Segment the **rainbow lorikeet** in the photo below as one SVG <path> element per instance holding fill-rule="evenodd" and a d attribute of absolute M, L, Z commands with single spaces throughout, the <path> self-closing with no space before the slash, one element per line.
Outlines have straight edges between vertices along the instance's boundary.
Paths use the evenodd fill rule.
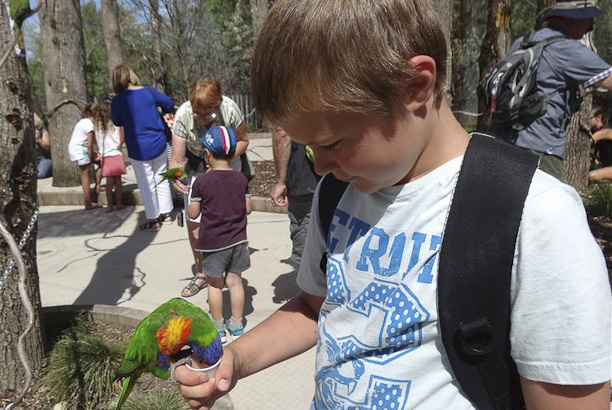
<path fill-rule="evenodd" d="M 222 344 L 216 328 L 209 315 L 200 308 L 181 298 L 173 298 L 158 307 L 138 324 L 127 347 L 125 355 L 116 373 L 116 379 L 123 379 L 123 383 L 115 410 L 119 410 L 125 402 L 140 375 L 144 372 L 148 372 L 166 381 L 170 375 L 171 366 L 189 351 L 183 347 L 188 346 L 192 356 L 211 365 L 215 364 L 220 358 L 222 353 Z"/>
<path fill-rule="evenodd" d="M 167 180 L 171 182 L 175 181 L 176 180 L 181 180 L 187 177 L 187 175 L 183 169 L 179 167 L 175 167 L 169 169 L 163 173 L 159 174 L 162 176 L 162 180 L 160 182 Z"/>

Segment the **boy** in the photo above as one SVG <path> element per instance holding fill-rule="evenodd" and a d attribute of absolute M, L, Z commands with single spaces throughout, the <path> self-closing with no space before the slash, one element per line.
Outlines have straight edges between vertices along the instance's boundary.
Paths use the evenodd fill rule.
<path fill-rule="evenodd" d="M 246 234 L 247 215 L 251 213 L 251 201 L 246 177 L 240 172 L 232 169 L 230 163 L 236 149 L 236 137 L 233 129 L 222 126 L 212 126 L 201 140 L 204 147 L 206 161 L 210 168 L 208 172 L 197 177 L 192 189 L 191 203 L 188 208 L 189 217 L 195 219 L 201 215 L 200 230 L 196 250 L 202 253 L 202 269 L 208 279 L 208 302 L 211 316 L 223 343 L 227 341 L 224 327 L 222 290 L 225 282 L 230 292 L 232 318 L 225 324 L 230 334 L 235 338 L 243 334 L 244 289 L 241 274 L 250 267 L 250 257 Z"/>
<path fill-rule="evenodd" d="M 258 39 L 251 76 L 257 111 L 269 121 L 282 127 L 294 140 L 313 147 L 317 174 L 333 173 L 337 178 L 351 183 L 337 206 L 327 242 L 319 221 L 318 192 L 314 196 L 310 229 L 297 280 L 302 292 L 241 339 L 224 349 L 224 358 L 213 380 L 183 368 L 176 370 L 181 392 L 193 409 L 207 409 L 238 380 L 317 345 L 314 409 L 475 409 L 454 378 L 439 332 L 437 297 L 438 256 L 445 223 L 462 159 L 470 137 L 455 119 L 443 95 L 446 46 L 440 23 L 426 0 L 314 0 L 306 1 L 278 0 L 272 8 Z M 574 190 L 537 170 L 524 209 L 512 274 L 511 352 L 518 369 L 528 409 L 603 409 L 607 404 L 610 373 L 610 289 L 601 252 L 588 229 L 582 203 Z M 319 260 L 328 251 L 327 273 L 320 272 Z"/>

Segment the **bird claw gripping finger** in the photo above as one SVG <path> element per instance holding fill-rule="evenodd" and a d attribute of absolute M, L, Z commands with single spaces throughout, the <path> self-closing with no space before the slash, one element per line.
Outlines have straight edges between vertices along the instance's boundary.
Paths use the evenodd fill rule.
<path fill-rule="evenodd" d="M 192 361 L 190 357 L 186 357 L 177 361 L 169 367 L 170 373 L 169 381 L 177 386 L 181 385 L 180 384 L 175 378 L 175 372 L 176 368 L 180 366 L 185 364 L 192 365 Z"/>

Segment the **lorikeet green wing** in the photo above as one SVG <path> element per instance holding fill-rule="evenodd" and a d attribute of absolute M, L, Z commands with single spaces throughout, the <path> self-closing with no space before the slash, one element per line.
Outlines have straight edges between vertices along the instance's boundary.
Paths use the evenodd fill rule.
<path fill-rule="evenodd" d="M 127 347 L 125 356 L 116 373 L 117 379 L 124 379 L 122 387 L 115 410 L 119 410 L 127 399 L 139 376 L 144 372 L 148 372 L 164 380 L 168 379 L 171 365 L 177 361 L 184 346 L 189 346 L 192 354 L 211 365 L 217 362 L 221 356 L 222 350 L 222 344 L 215 327 L 209 315 L 200 308 L 181 298 L 173 298 L 158 307 L 138 324 Z"/>
<path fill-rule="evenodd" d="M 185 172 L 182 168 L 178 167 L 174 167 L 169 169 L 165 172 L 161 174 L 163 178 L 163 180 L 171 180 L 169 181 L 179 180 L 184 178 L 187 176 Z"/>

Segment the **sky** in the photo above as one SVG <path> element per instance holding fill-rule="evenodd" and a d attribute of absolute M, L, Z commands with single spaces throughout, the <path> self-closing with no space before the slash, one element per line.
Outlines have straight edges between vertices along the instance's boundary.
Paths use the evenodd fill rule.
<path fill-rule="evenodd" d="M 24 32 L 26 49 L 26 53 L 27 57 L 31 57 L 31 49 L 33 44 L 33 40 L 38 34 L 40 30 L 40 24 L 38 14 L 34 14 L 24 22 L 23 28 Z M 89 3 L 89 2 L 93 1 L 98 9 L 101 7 L 101 0 L 80 0 L 81 4 Z M 37 3 L 36 0 L 29 0 L 31 8 L 36 7 Z"/>

